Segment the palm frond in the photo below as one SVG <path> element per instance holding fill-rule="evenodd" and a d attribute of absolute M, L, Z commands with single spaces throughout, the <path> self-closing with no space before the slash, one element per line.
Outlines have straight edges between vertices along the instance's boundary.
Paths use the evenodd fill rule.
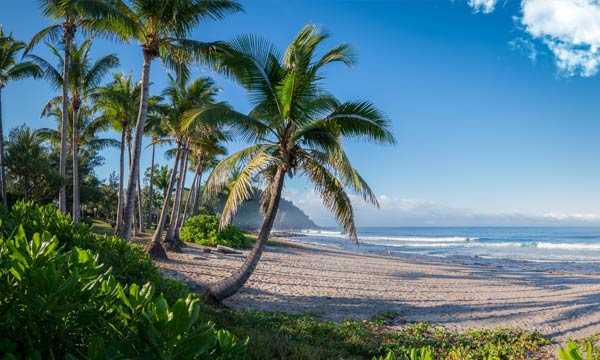
<path fill-rule="evenodd" d="M 277 160 L 265 151 L 261 151 L 255 155 L 239 173 L 231 185 L 229 195 L 226 200 L 221 217 L 221 220 L 219 226 L 221 230 L 230 223 L 233 217 L 241 205 L 253 195 L 252 177 L 255 173 L 260 172 Z"/>
<path fill-rule="evenodd" d="M 345 191 L 341 181 L 316 159 L 305 152 L 300 154 L 302 164 L 301 169 L 313 185 L 315 189 L 320 195 L 324 205 L 332 212 L 338 222 L 353 241 L 358 245 L 358 239 L 354 217 L 354 213 L 350 198 Z"/>

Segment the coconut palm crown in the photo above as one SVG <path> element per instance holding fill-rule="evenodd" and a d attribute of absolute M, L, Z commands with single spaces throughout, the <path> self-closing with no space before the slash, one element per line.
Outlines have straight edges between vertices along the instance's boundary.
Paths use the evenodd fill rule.
<path fill-rule="evenodd" d="M 357 241 L 353 209 L 349 192 L 360 195 L 364 200 L 378 206 L 377 198 L 366 182 L 353 167 L 343 147 L 342 139 L 357 139 L 369 142 L 395 144 L 395 139 L 391 132 L 389 119 L 371 103 L 363 101 L 340 102 L 323 88 L 323 68 L 330 63 L 340 63 L 350 66 L 354 63 L 354 54 L 348 44 L 337 45 L 319 56 L 315 53 L 319 46 L 329 35 L 312 25 L 306 25 L 282 55 L 272 44 L 253 36 L 242 36 L 234 39 L 220 55 L 219 70 L 236 81 L 248 91 L 253 108 L 247 116 L 229 113 L 222 116 L 231 122 L 232 129 L 254 144 L 220 161 L 208 178 L 205 188 L 204 201 L 217 196 L 228 182 L 232 173 L 238 172 L 232 184 L 222 212 L 220 226 L 224 227 L 229 223 L 239 207 L 253 195 L 253 186 L 258 182 L 263 191 L 261 208 L 265 217 L 258 239 L 242 267 L 228 278 L 209 287 L 209 298 L 219 301 L 234 294 L 247 280 L 257 264 L 274 222 L 284 183 L 285 176 L 304 175 L 320 195 L 325 206 L 331 210 L 340 224 L 352 240 Z M 191 123 L 205 116 L 208 111 L 199 109 L 188 112 L 183 122 Z"/>

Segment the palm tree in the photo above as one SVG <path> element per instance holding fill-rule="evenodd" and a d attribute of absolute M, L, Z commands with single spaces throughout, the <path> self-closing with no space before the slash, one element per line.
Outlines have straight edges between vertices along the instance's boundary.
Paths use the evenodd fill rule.
<path fill-rule="evenodd" d="M 99 109 L 103 112 L 102 116 L 106 118 L 111 122 L 113 129 L 121 132 L 120 153 L 119 182 L 117 214 L 115 229 L 115 234 L 118 234 L 123 225 L 124 191 L 125 157 L 125 146 L 130 147 L 132 129 L 139 104 L 141 89 L 141 83 L 132 81 L 132 73 L 128 75 L 122 74 L 113 74 L 113 81 L 94 94 L 94 99 Z"/>
<path fill-rule="evenodd" d="M 73 168 L 72 173 L 73 192 L 72 217 L 74 222 L 79 222 L 80 206 L 78 163 L 78 138 L 79 132 L 78 127 L 79 111 L 83 103 L 86 102 L 91 92 L 95 90 L 109 70 L 119 64 L 118 58 L 113 54 L 104 56 L 92 63 L 89 57 L 91 45 L 91 40 L 85 40 L 79 48 L 74 42 L 69 52 L 71 60 L 67 78 L 69 82 L 66 87 L 70 93 L 70 106 L 69 110 L 72 117 L 71 147 Z M 64 66 L 65 60 L 58 50 L 52 46 L 48 45 L 51 52 L 56 58 L 58 64 L 55 68 L 48 61 L 38 56 L 30 55 L 34 63 L 44 70 L 44 75 L 54 88 L 64 88 L 64 76 L 59 72 Z M 65 116 L 61 113 L 63 121 Z M 57 99 L 64 100 L 59 96 Z"/>
<path fill-rule="evenodd" d="M 176 143 L 177 147 L 176 162 L 179 162 L 179 175 L 178 182 L 165 243 L 173 250 L 178 250 L 181 244 L 177 234 L 181 223 L 181 212 L 186 175 L 191 143 L 198 134 L 210 130 L 199 121 L 192 127 L 183 127 L 181 123 L 182 115 L 193 108 L 200 109 L 212 108 L 217 109 L 228 109 L 228 105 L 216 101 L 216 96 L 219 91 L 212 79 L 205 77 L 201 77 L 187 84 L 184 79 L 176 79 L 170 76 L 171 85 L 163 92 L 163 96 L 170 100 L 170 108 L 163 122 L 163 128 L 167 129 L 172 141 Z M 163 227 L 158 225 L 148 249 L 161 246 Z M 170 201 L 170 192 L 169 190 L 162 208 L 167 208 Z M 158 224 L 166 222 L 166 211 L 162 213 Z M 164 253 L 164 250 L 158 250 L 158 253 Z M 178 172 L 175 165 L 174 172 Z"/>
<path fill-rule="evenodd" d="M 132 174 L 138 173 L 142 147 L 143 135 L 147 114 L 150 79 L 150 67 L 153 60 L 160 57 L 163 63 L 185 77 L 190 74 L 186 66 L 189 62 L 205 58 L 213 46 L 210 44 L 188 39 L 191 32 L 202 20 L 209 19 L 221 20 L 226 14 L 241 11 L 241 5 L 233 0 L 180 0 L 176 1 L 132 0 L 130 8 L 123 5 L 119 5 L 119 10 L 128 17 L 129 21 L 121 26 L 120 35 L 139 41 L 141 45 L 143 57 L 141 101 L 135 131 L 134 150 L 131 169 Z M 120 236 L 126 239 L 130 239 L 137 181 L 137 176 L 130 176 L 127 188 L 127 200 L 125 205 L 124 224 Z M 162 247 L 156 249 L 158 256 L 166 256 Z"/>
<path fill-rule="evenodd" d="M 200 199 L 202 178 L 203 172 L 217 164 L 216 158 L 227 154 L 227 150 L 222 142 L 230 140 L 229 134 L 219 129 L 209 129 L 200 129 L 192 135 L 191 150 L 194 156 L 192 158 L 192 167 L 194 170 L 194 176 L 191 188 L 188 195 L 183 213 L 183 218 L 179 225 L 180 227 L 184 224 L 188 214 L 191 210 L 192 217 L 198 215 Z"/>
<path fill-rule="evenodd" d="M 242 266 L 226 279 L 210 285 L 204 295 L 207 300 L 220 301 L 236 293 L 250 277 L 258 263 L 273 226 L 284 185 L 285 176 L 304 175 L 309 180 L 350 238 L 358 242 L 352 205 L 347 190 L 354 192 L 370 203 L 378 205 L 377 199 L 366 182 L 353 167 L 342 145 L 343 138 L 355 138 L 377 143 L 396 143 L 389 129 L 390 124 L 385 115 L 369 102 L 340 102 L 322 87 L 324 76 L 321 69 L 328 64 L 338 62 L 351 66 L 355 57 L 347 44 L 335 46 L 318 59 L 314 50 L 329 35 L 310 25 L 304 27 L 282 55 L 269 43 L 252 36 L 244 36 L 236 38 L 221 55 L 221 70 L 247 89 L 254 107 L 248 116 L 235 116 L 237 128 L 243 130 L 243 135 L 254 144 L 224 159 L 214 168 L 205 185 L 204 199 L 218 196 L 231 174 L 239 170 L 225 203 L 221 218 L 220 227 L 226 226 L 242 203 L 253 196 L 254 179 L 264 186 L 260 205 L 264 215 L 264 221 L 256 242 Z M 193 123 L 207 114 L 201 110 L 188 112 L 184 123 Z"/>
<path fill-rule="evenodd" d="M 30 77 L 38 77 L 42 75 L 41 69 L 35 64 L 31 62 L 18 62 L 17 58 L 17 54 L 25 48 L 25 43 L 15 40 L 10 33 L 6 37 L 0 25 L 0 184 L 2 201 L 5 206 L 7 205 L 6 174 L 4 160 L 4 142 L 2 112 L 2 91 L 8 82 Z"/>
<path fill-rule="evenodd" d="M 61 40 L 64 50 L 62 73 L 63 82 L 62 89 L 62 108 L 61 139 L 59 169 L 60 176 L 65 177 L 66 173 L 67 129 L 69 100 L 68 95 L 70 82 L 69 77 L 69 71 L 71 58 L 70 53 L 77 29 L 81 27 L 84 31 L 92 31 L 107 34 L 115 34 L 114 27 L 126 27 L 125 17 L 117 10 L 117 6 L 123 6 L 120 0 L 38 0 L 44 16 L 57 22 L 34 35 L 27 47 L 26 52 L 42 40 L 49 39 L 54 42 Z M 66 212 L 66 188 L 62 186 L 59 192 L 59 208 L 62 212 Z"/>

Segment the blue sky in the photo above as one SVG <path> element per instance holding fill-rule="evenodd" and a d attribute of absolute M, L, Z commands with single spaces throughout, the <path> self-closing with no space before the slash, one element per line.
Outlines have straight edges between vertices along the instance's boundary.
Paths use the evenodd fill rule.
<path fill-rule="evenodd" d="M 357 99 L 371 100 L 391 117 L 398 143 L 396 147 L 351 143 L 348 150 L 354 164 L 381 198 L 382 210 L 375 211 L 356 201 L 358 225 L 445 225 L 600 224 L 600 108 L 598 104 L 600 81 L 597 71 L 600 31 L 593 24 L 597 15 L 600 25 L 600 4 L 594 0 L 548 0 L 496 1 L 492 0 L 360 1 L 255 0 L 243 2 L 247 13 L 231 16 L 222 22 L 202 24 L 194 34 L 194 38 L 205 40 L 227 39 L 239 33 L 259 34 L 283 49 L 303 25 L 314 22 L 333 34 L 327 45 L 350 42 L 358 54 L 359 63 L 351 69 L 333 65 L 327 72 L 329 89 L 342 100 Z M 55 126 L 50 120 L 38 118 L 41 107 L 54 93 L 44 82 L 28 80 L 7 85 L 3 92 L 3 111 L 6 130 L 25 122 L 32 127 Z M 41 18 L 35 0 L 3 0 L 0 22 L 5 29 L 24 41 L 50 22 Z M 286 195 L 307 212 L 318 224 L 331 225 L 332 221 L 304 180 L 296 179 L 287 183 Z M 124 45 L 98 40 L 94 44 L 94 56 L 113 52 L 120 56 L 122 70 L 140 77 L 142 53 L 136 44 Z M 223 90 L 222 97 L 241 111 L 248 110 L 247 95 L 232 82 L 216 77 Z M 157 61 L 152 68 L 152 93 L 159 93 L 166 84 L 165 70 Z M 106 151 L 106 165 L 96 171 L 103 179 L 118 167 L 118 151 Z M 150 166 L 150 151 L 143 157 L 143 167 Z M 196 75 L 210 75 L 209 71 L 197 67 Z M 47 55 L 41 46 L 35 53 Z M 241 144 L 231 144 L 232 151 Z"/>

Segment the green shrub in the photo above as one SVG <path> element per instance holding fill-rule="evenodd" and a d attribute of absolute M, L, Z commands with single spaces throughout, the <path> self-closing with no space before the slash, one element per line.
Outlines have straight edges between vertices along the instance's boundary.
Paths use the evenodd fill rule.
<path fill-rule="evenodd" d="M 12 235 L 0 240 L 0 313 L 2 317 L 0 324 L 0 352 L 4 359 L 70 359 L 74 358 L 101 359 L 146 359 L 150 358 L 189 359 L 230 359 L 239 357 L 243 353 L 246 342 L 240 342 L 227 331 L 215 331 L 213 324 L 200 321 L 200 303 L 196 295 L 189 295 L 184 299 L 178 299 L 171 308 L 162 295 L 155 296 L 153 284 L 147 283 L 141 287 L 135 284 L 124 286 L 114 279 L 110 268 L 98 263 L 99 256 L 75 246 L 68 250 L 60 246 L 58 238 L 46 232 L 33 234 L 29 240 L 22 226 Z"/>
<path fill-rule="evenodd" d="M 594 346 L 591 340 L 588 340 L 587 345 L 587 352 L 585 357 L 579 348 L 576 342 L 572 341 L 568 341 L 566 348 L 560 347 L 558 351 L 558 358 L 561 360 L 596 360 L 599 358 L 596 356 L 594 356 Z"/>
<path fill-rule="evenodd" d="M 219 232 L 219 221 L 217 217 L 213 215 L 200 215 L 188 219 L 180 231 L 180 236 L 183 241 L 196 243 L 201 245 L 214 247 L 218 245 L 241 248 L 250 248 L 253 242 L 240 230 L 235 226 L 230 224 Z"/>
<path fill-rule="evenodd" d="M 153 282 L 157 293 L 162 293 L 170 305 L 178 299 L 187 295 L 189 288 L 180 282 L 169 279 L 164 279 L 149 257 L 140 246 L 129 244 L 117 237 L 101 237 L 92 233 L 88 225 L 82 223 L 73 224 L 69 216 L 58 211 L 51 205 L 44 206 L 31 203 L 18 202 L 10 209 L 0 212 L 0 219 L 3 225 L 0 229 L 0 237 L 7 238 L 15 234 L 21 226 L 27 237 L 31 237 L 35 233 L 41 233 L 46 231 L 56 236 L 61 247 L 67 250 L 77 247 L 89 250 L 98 255 L 99 262 L 113 269 L 113 275 L 118 282 L 125 284 Z"/>

